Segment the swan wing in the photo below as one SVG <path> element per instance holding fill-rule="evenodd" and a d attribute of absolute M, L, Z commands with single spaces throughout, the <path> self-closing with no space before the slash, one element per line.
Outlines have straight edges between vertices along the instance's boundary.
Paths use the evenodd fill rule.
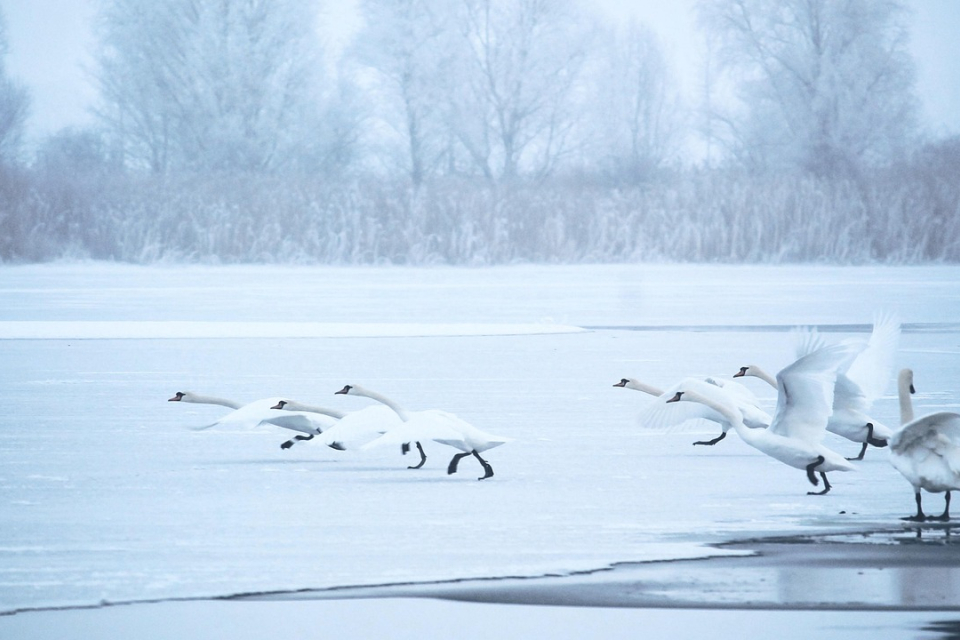
<path fill-rule="evenodd" d="M 822 439 L 833 406 L 834 388 L 838 370 L 847 366 L 863 347 L 860 343 L 846 341 L 820 348 L 801 357 L 777 374 L 778 396 L 776 412 L 769 428 L 772 433 L 816 443 Z"/>
<path fill-rule="evenodd" d="M 894 314 L 880 315 L 875 319 L 872 332 L 866 347 L 856 358 L 845 373 L 852 383 L 858 386 L 863 394 L 866 409 L 884 393 L 893 375 L 895 363 L 895 355 L 899 345 L 900 333 L 900 322 Z"/>
<path fill-rule="evenodd" d="M 681 402 L 667 403 L 679 391 L 695 391 L 707 397 L 714 398 L 723 393 L 719 386 L 694 378 L 686 378 L 668 389 L 645 407 L 638 416 L 638 422 L 642 427 L 653 430 L 666 430 L 692 420 L 702 419 L 722 424 L 729 428 L 729 423 L 718 411 L 698 402 Z M 728 398 L 721 401 L 729 402 Z"/>
<path fill-rule="evenodd" d="M 275 413 L 282 415 L 266 415 L 257 425 L 270 425 L 301 432 L 312 434 L 318 434 L 329 428 L 335 424 L 335 419 L 323 420 L 317 417 L 320 414 L 310 414 L 276 410 Z"/>
<path fill-rule="evenodd" d="M 889 443 L 892 451 L 901 454 L 914 450 L 924 449 L 934 451 L 942 455 L 952 449 L 960 452 L 960 414 L 949 412 L 937 412 L 917 419 L 905 425 L 894 434 Z"/>
<path fill-rule="evenodd" d="M 362 450 L 391 445 L 400 445 L 411 442 L 434 441 L 461 449 L 467 446 L 464 435 L 450 425 L 441 420 L 433 419 L 427 417 L 414 415 L 411 419 L 389 430 L 382 435 L 362 446 Z"/>
<path fill-rule="evenodd" d="M 357 448 L 379 437 L 391 429 L 404 424 L 394 410 L 384 405 L 376 404 L 347 414 L 333 426 L 323 432 L 321 440 L 329 446 L 335 444 L 347 449 Z"/>

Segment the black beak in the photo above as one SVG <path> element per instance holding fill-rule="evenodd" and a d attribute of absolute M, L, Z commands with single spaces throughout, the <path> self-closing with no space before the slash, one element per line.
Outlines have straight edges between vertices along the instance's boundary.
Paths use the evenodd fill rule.
<path fill-rule="evenodd" d="M 670 399 L 665 402 L 669 403 L 676 402 L 680 401 L 682 396 L 684 392 L 680 391 L 679 391 Z"/>
<path fill-rule="evenodd" d="M 348 394 L 349 390 L 351 389 L 351 385 L 345 385 L 340 391 L 336 391 L 334 395 L 341 394 Z"/>

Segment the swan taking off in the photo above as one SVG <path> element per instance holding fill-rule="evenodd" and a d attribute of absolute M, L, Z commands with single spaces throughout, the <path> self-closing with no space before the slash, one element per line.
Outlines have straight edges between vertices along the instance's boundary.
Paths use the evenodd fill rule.
<path fill-rule="evenodd" d="M 339 418 L 335 425 L 323 431 L 320 440 L 329 447 L 340 451 L 357 449 L 403 423 L 396 412 L 384 405 L 374 405 L 346 413 L 322 407 L 283 400 L 272 408 L 280 410 L 318 413 Z"/>
<path fill-rule="evenodd" d="M 356 385 L 347 385 L 336 394 L 346 394 L 367 397 L 382 403 L 394 410 L 403 422 L 400 426 L 394 427 L 378 438 L 365 445 L 364 449 L 384 445 L 405 444 L 415 441 L 422 455 L 421 466 L 426 458 L 420 445 L 421 440 L 430 440 L 459 449 L 461 453 L 454 455 L 447 468 L 448 475 L 455 473 L 462 458 L 472 455 L 479 461 L 485 471 L 480 480 L 492 477 L 494 473 L 491 465 L 479 453 L 510 441 L 510 439 L 486 433 L 454 415 L 441 410 L 408 411 L 385 396 Z"/>
<path fill-rule="evenodd" d="M 333 419 L 327 420 L 301 412 L 281 412 L 272 409 L 282 398 L 268 398 L 255 401 L 245 405 L 234 401 L 212 396 L 206 396 L 188 392 L 178 392 L 167 401 L 226 406 L 234 410 L 212 423 L 195 429 L 202 430 L 214 427 L 249 428 L 267 424 L 307 434 L 306 436 L 298 436 L 282 444 L 281 448 L 289 448 L 295 441 L 310 440 L 335 423 Z"/>
<path fill-rule="evenodd" d="M 902 426 L 890 439 L 890 461 L 914 488 L 917 513 L 902 519 L 910 521 L 939 520 L 944 521 L 950 520 L 949 513 L 951 490 L 960 489 L 960 414 L 949 412 L 939 412 L 914 419 L 911 395 L 916 392 L 913 382 L 914 375 L 912 369 L 902 369 L 898 377 L 898 390 Z M 936 493 L 945 492 L 945 507 L 941 516 L 924 516 L 921 504 L 921 490 Z"/>
<path fill-rule="evenodd" d="M 779 372 L 776 378 L 778 390 L 777 409 L 768 429 L 750 429 L 744 426 L 742 415 L 731 403 L 724 403 L 685 389 L 678 391 L 671 402 L 686 400 L 703 403 L 723 414 L 744 441 L 760 451 L 792 467 L 805 470 L 808 479 L 814 486 L 818 486 L 817 472 L 823 480 L 824 488 L 818 492 L 807 492 L 811 495 L 824 495 L 832 488 L 825 474 L 830 471 L 848 471 L 857 469 L 850 462 L 821 443 L 833 402 L 833 387 L 837 370 L 848 365 L 863 346 L 851 343 L 843 343 L 819 349 L 799 359 Z"/>
<path fill-rule="evenodd" d="M 862 460 L 868 446 L 886 447 L 894 431 L 867 414 L 872 405 L 883 393 L 893 373 L 894 359 L 900 337 L 900 324 L 894 315 L 883 315 L 875 320 L 869 341 L 863 350 L 848 366 L 839 371 L 835 382 L 832 409 L 826 428 L 830 432 L 862 445 L 859 454 L 850 460 Z M 823 346 L 824 342 L 814 330 L 800 333 L 796 348 L 796 357 L 800 358 Z M 776 381 L 759 367 L 751 366 L 742 368 L 733 377 L 752 376 L 759 377 L 776 388 Z"/>
<path fill-rule="evenodd" d="M 700 395 L 714 398 L 721 403 L 732 403 L 741 413 L 745 426 L 752 428 L 766 428 L 773 419 L 760 406 L 754 394 L 742 384 L 711 377 L 705 378 L 686 378 L 669 389 L 665 391 L 632 378 L 624 378 L 612 386 L 638 390 L 658 398 L 640 414 L 639 420 L 647 428 L 663 428 L 695 419 L 703 419 L 719 423 L 722 429 L 720 436 L 710 440 L 696 441 L 693 445 L 714 445 L 725 438 L 732 425 L 722 414 L 704 404 L 697 403 L 669 404 L 669 400 L 682 388 L 699 391 Z"/>

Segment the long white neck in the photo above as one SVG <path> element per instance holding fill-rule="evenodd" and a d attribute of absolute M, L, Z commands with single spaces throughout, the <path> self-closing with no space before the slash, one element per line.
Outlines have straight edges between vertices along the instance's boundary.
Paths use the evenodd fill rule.
<path fill-rule="evenodd" d="M 340 419 L 346 416 L 346 412 L 320 406 L 304 404 L 296 401 L 285 401 L 282 410 L 289 411 L 296 411 L 316 413 L 326 415 L 336 419 Z"/>
<path fill-rule="evenodd" d="M 755 365 L 751 365 L 744 375 L 756 377 L 766 382 L 776 390 L 778 386 L 776 379 L 763 369 Z"/>
<path fill-rule="evenodd" d="M 367 397 L 387 406 L 397 413 L 398 416 L 405 422 L 409 420 L 409 416 L 405 409 L 392 400 L 378 393 L 359 386 L 353 385 L 350 390 L 349 394 Z"/>
<path fill-rule="evenodd" d="M 658 388 L 632 378 L 627 380 L 627 382 L 623 387 L 643 392 L 653 396 L 660 396 L 665 392 Z"/>
<path fill-rule="evenodd" d="M 899 373 L 898 380 L 898 391 L 901 419 L 901 425 L 914 421 L 914 414 L 911 396 L 914 390 L 913 385 L 913 372 L 909 369 L 904 369 Z"/>
<path fill-rule="evenodd" d="M 221 405 L 233 409 L 238 409 L 243 406 L 241 403 L 217 397 L 200 395 L 189 393 L 185 393 L 181 396 L 180 401 L 184 402 L 202 404 Z"/>
<path fill-rule="evenodd" d="M 750 429 L 745 426 L 743 422 L 743 417 L 740 411 L 724 402 L 720 402 L 712 398 L 709 398 L 694 391 L 684 391 L 681 397 L 681 401 L 695 401 L 715 410 L 723 416 L 732 426 L 740 437 L 748 443 L 754 441 L 757 434 L 764 429 Z"/>

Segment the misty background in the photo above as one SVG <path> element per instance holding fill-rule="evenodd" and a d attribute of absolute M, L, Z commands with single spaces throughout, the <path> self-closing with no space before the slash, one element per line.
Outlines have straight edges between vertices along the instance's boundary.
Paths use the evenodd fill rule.
<path fill-rule="evenodd" d="M 132 262 L 282 262 L 336 264 L 470 264 L 660 261 L 907 263 L 960 260 L 960 71 L 956 37 L 960 7 L 943 0 L 691 0 L 656 13 L 656 3 L 592 3 L 573 0 L 361 0 L 354 2 L 227 0 L 0 1 L 0 260 L 8 263 L 88 258 Z M 34 27 L 41 21 L 53 25 L 42 39 Z M 73 52 L 68 59 L 46 56 L 57 51 Z"/>

